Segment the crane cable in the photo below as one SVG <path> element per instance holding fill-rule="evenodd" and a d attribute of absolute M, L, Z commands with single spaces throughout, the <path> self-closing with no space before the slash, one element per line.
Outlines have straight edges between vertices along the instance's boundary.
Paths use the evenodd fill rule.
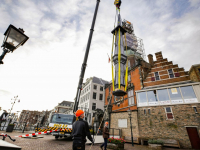
<path fill-rule="evenodd" d="M 127 84 L 128 80 L 127 82 L 128 74 L 128 58 L 126 62 L 126 66 L 125 79 L 125 93 L 127 89 Z M 126 33 L 123 35 L 125 36 L 126 50 L 126 55 L 128 55 L 127 52 L 127 46 Z"/>

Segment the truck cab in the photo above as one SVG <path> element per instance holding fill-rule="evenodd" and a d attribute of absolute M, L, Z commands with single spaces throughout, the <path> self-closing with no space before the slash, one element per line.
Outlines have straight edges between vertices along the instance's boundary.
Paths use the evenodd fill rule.
<path fill-rule="evenodd" d="M 52 135 L 56 137 L 54 138 L 57 139 L 60 137 L 60 138 L 65 137 L 69 137 L 71 136 L 72 128 L 73 121 L 74 115 L 59 113 L 54 113 L 53 115 L 52 113 L 49 124 L 49 128 L 53 129 Z"/>

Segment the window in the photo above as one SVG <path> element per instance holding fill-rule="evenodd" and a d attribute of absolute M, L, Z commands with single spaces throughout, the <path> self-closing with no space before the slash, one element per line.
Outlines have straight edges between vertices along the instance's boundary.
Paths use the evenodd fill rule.
<path fill-rule="evenodd" d="M 172 69 L 170 69 L 168 70 L 169 76 L 170 78 L 174 78 L 174 74 Z"/>
<path fill-rule="evenodd" d="M 128 99 L 129 105 L 133 105 L 134 103 L 134 99 L 133 90 L 129 90 L 131 91 L 128 91 Z"/>
<path fill-rule="evenodd" d="M 96 108 L 96 103 L 92 103 L 92 110 L 95 110 Z"/>
<path fill-rule="evenodd" d="M 172 103 L 183 103 L 182 97 L 180 91 L 180 89 L 178 88 L 170 88 L 168 89 L 171 100 Z"/>
<path fill-rule="evenodd" d="M 152 114 L 150 112 L 150 109 L 148 109 L 148 114 Z"/>
<path fill-rule="evenodd" d="M 171 107 L 166 107 L 165 110 L 167 119 L 174 119 Z"/>
<path fill-rule="evenodd" d="M 197 112 L 198 114 L 196 106 L 193 106 L 193 108 L 196 114 Z"/>
<path fill-rule="evenodd" d="M 130 60 L 128 60 L 128 69 L 131 69 Z"/>
<path fill-rule="evenodd" d="M 131 75 L 128 75 L 128 82 L 132 81 L 131 80 Z"/>
<path fill-rule="evenodd" d="M 99 100 L 103 100 L 103 94 L 100 94 L 99 96 Z"/>
<path fill-rule="evenodd" d="M 85 108 L 88 108 L 88 103 L 85 103 Z"/>
<path fill-rule="evenodd" d="M 100 91 L 103 91 L 103 87 L 100 87 Z"/>
<path fill-rule="evenodd" d="M 97 89 L 97 85 L 95 85 L 94 84 L 93 89 Z"/>
<path fill-rule="evenodd" d="M 96 93 L 93 92 L 93 99 L 96 99 Z"/>
<path fill-rule="evenodd" d="M 157 91 L 155 90 L 151 91 L 147 91 L 147 94 L 149 105 L 153 105 L 158 104 L 157 95 Z"/>
<path fill-rule="evenodd" d="M 158 97 L 160 104 L 169 104 L 170 102 L 168 93 L 167 89 L 163 89 L 161 90 L 157 90 L 158 96 Z"/>
<path fill-rule="evenodd" d="M 184 86 L 186 87 L 181 87 L 181 91 L 184 99 L 187 99 L 196 98 L 195 94 L 193 90 L 192 86 Z"/>
<path fill-rule="evenodd" d="M 138 92 L 138 97 L 139 105 L 142 106 L 147 105 L 147 101 L 146 92 L 140 92 L 139 94 Z"/>
<path fill-rule="evenodd" d="M 146 114 L 146 109 L 144 109 L 144 114 Z"/>
<path fill-rule="evenodd" d="M 157 72 L 155 72 L 155 78 L 156 80 L 160 80 L 159 73 Z"/>

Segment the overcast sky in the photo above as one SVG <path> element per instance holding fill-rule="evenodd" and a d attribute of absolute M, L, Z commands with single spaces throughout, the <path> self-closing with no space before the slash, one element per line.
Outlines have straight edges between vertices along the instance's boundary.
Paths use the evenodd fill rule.
<path fill-rule="evenodd" d="M 81 69 L 94 11 L 96 0 L 0 0 L 0 41 L 3 41 L 3 35 L 10 23 L 18 28 L 23 28 L 29 39 L 24 45 L 12 53 L 8 53 L 4 59 L 4 64 L 0 66 L 0 107 L 7 110 L 11 108 L 10 99 L 18 95 L 21 102 L 15 104 L 13 112 L 20 111 L 23 109 L 36 110 L 41 110 L 52 109 L 60 102 L 64 100 L 72 101 L 75 97 Z M 164 57 L 188 71 L 193 64 L 200 64 L 200 0 L 122 0 L 121 11 L 121 17 L 133 23 L 134 31 L 137 36 L 143 39 L 146 55 L 156 53 L 154 52 L 162 51 Z M 114 0 L 101 0 L 97 17 L 87 65 L 84 81 L 88 78 L 94 76 L 99 77 L 107 81 L 111 81 L 111 68 L 109 63 L 107 54 L 111 54 L 112 38 L 111 31 L 114 25 L 115 7 L 113 4 Z"/>

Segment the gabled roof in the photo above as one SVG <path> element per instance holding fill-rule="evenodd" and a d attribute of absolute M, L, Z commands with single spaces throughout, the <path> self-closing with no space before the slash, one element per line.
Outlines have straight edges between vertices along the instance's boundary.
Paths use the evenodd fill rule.
<path fill-rule="evenodd" d="M 109 82 L 100 78 L 94 77 L 93 76 L 92 82 L 95 83 L 103 85 L 110 83 Z"/>
<path fill-rule="evenodd" d="M 70 107 L 71 103 L 75 103 L 74 102 L 68 101 L 61 101 L 63 102 L 59 103 L 59 105 L 64 104 L 65 106 L 69 105 Z"/>

